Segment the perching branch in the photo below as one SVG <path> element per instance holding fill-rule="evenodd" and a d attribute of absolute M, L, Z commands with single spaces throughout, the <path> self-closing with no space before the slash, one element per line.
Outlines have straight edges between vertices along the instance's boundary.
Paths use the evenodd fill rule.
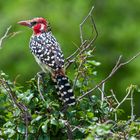
<path fill-rule="evenodd" d="M 38 91 L 42 100 L 45 102 L 44 96 L 43 95 L 41 91 L 40 84 L 41 78 L 42 80 L 42 74 L 45 72 L 40 71 L 42 72 L 38 72 L 37 75 L 37 85 Z"/>
<path fill-rule="evenodd" d="M 120 56 L 116 63 L 116 64 L 113 68 L 109 75 L 103 80 L 100 82 L 94 87 L 85 93 L 76 100 L 78 101 L 82 100 L 82 98 L 90 94 L 96 89 L 99 87 L 113 76 L 117 71 L 117 70 L 121 68 L 121 67 L 126 65 L 132 61 L 140 55 L 140 52 L 138 52 L 138 53 L 128 60 L 124 62 L 120 63 L 122 56 Z"/>
<path fill-rule="evenodd" d="M 67 129 L 67 132 L 68 140 L 73 140 L 73 132 L 70 125 L 68 121 L 67 122 L 66 120 L 65 125 Z"/>

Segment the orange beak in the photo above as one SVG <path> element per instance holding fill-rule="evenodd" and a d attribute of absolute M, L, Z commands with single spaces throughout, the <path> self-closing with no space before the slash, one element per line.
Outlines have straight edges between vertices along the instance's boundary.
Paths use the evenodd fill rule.
<path fill-rule="evenodd" d="M 29 27 L 31 27 L 31 23 L 28 19 L 27 21 L 19 21 L 18 24 Z"/>

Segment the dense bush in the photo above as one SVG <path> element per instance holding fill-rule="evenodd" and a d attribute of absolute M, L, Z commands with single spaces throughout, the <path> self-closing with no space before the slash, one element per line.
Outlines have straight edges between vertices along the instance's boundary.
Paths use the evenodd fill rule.
<path fill-rule="evenodd" d="M 135 118 L 133 110 L 133 98 L 134 90 L 138 90 L 138 86 L 131 85 L 127 90 L 127 96 L 123 100 L 127 100 L 129 95 L 131 95 L 130 99 L 131 103 L 131 115 L 127 120 L 123 120 L 119 117 L 124 111 L 118 107 L 124 102 L 119 102 L 116 98 L 114 94 L 110 95 L 106 95 L 105 89 L 98 87 L 95 93 L 81 99 L 77 97 L 79 97 L 84 94 L 92 88 L 94 80 L 93 82 L 92 78 L 96 76 L 96 68 L 100 63 L 90 59 L 93 57 L 91 50 L 81 55 L 88 57 L 82 64 L 81 68 L 79 70 L 79 64 L 82 60 L 80 55 L 75 64 L 75 75 L 79 74 L 77 81 L 75 85 L 75 94 L 77 99 L 80 99 L 75 106 L 70 107 L 65 111 L 62 110 L 63 105 L 58 99 L 54 86 L 49 74 L 43 76 L 38 83 L 38 77 L 36 76 L 26 83 L 26 88 L 20 85 L 15 81 L 11 82 L 6 74 L 2 72 L 0 74 L 0 80 L 1 84 L 0 88 L 1 120 L 0 137 L 4 139 L 29 139 L 27 140 L 36 139 L 40 140 L 57 139 L 80 139 L 91 140 L 96 139 L 100 140 L 105 139 L 132 139 L 130 140 L 140 139 L 140 120 Z"/>

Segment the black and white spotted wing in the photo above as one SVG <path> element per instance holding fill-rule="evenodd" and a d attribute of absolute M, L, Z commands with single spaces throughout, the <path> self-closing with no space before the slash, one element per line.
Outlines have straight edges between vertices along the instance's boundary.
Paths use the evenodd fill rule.
<path fill-rule="evenodd" d="M 58 42 L 57 42 L 55 38 L 52 34 L 51 32 L 46 32 L 44 33 L 43 33 L 39 35 L 33 35 L 30 40 L 30 47 L 31 51 L 36 58 L 41 62 L 38 63 L 42 63 L 42 67 L 44 65 L 46 65 L 55 71 L 56 70 L 57 70 L 64 67 L 64 58 L 60 47 Z"/>
<path fill-rule="evenodd" d="M 36 60 L 41 67 L 43 71 L 49 70 L 53 75 L 54 70 L 55 72 L 59 72 L 59 69 L 62 69 L 64 66 L 64 58 L 60 47 L 54 36 L 53 36 L 51 32 L 46 32 L 39 35 L 33 35 L 31 38 L 30 43 L 30 47 L 31 51 L 35 57 Z M 57 76 L 53 79 L 55 83 L 56 87 L 57 93 L 59 96 L 60 100 L 62 100 L 64 104 L 66 104 L 70 105 L 70 106 L 75 104 L 75 99 L 72 88 L 71 87 L 68 80 L 67 76 L 59 74 L 54 76 Z"/>

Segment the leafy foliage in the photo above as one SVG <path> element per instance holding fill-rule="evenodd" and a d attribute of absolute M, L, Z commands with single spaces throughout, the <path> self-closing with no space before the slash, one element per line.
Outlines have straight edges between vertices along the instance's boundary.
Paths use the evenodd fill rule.
<path fill-rule="evenodd" d="M 116 105 L 115 101 L 113 97 L 106 96 L 103 101 L 100 98 L 100 96 L 94 95 L 84 98 L 74 106 L 70 107 L 64 112 L 61 111 L 63 105 L 61 103 L 58 99 L 54 86 L 49 74 L 43 76 L 41 82 L 39 86 L 45 101 L 41 97 L 38 88 L 37 77 L 32 78 L 31 80 L 27 82 L 27 90 L 15 81 L 11 82 L 8 77 L 5 73 L 1 72 L 1 84 L 0 88 L 1 104 L 1 120 L 0 137 L 4 139 L 24 139 L 28 138 L 28 140 L 33 139 L 45 140 L 50 139 L 66 139 L 70 137 L 70 136 L 74 139 L 82 139 L 89 140 L 96 139 L 100 140 L 105 139 L 135 139 L 140 138 L 140 128 L 139 119 L 135 120 L 128 120 L 124 121 L 120 119 L 114 120 L 114 115 L 119 115 L 120 112 L 119 109 L 115 110 Z M 77 81 L 75 85 L 75 89 L 77 97 L 81 95 L 93 86 L 93 82 L 92 78 L 96 75 L 96 68 L 100 63 L 93 60 L 92 52 L 90 51 L 78 57 L 75 66 L 75 75 L 78 74 Z M 80 68 L 78 67 L 82 60 L 82 64 Z M 15 102 L 10 94 L 17 100 Z M 87 59 L 83 59 L 86 55 Z"/>

